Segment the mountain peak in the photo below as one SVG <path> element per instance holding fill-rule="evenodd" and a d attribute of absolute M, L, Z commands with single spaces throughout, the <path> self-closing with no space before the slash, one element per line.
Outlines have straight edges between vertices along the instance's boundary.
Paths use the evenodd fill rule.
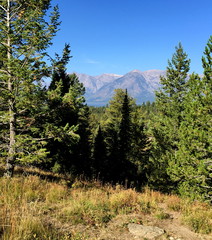
<path fill-rule="evenodd" d="M 97 76 L 93 76 L 78 74 L 80 80 L 84 85 L 86 89 L 86 93 L 85 96 L 88 104 L 96 106 L 106 105 L 112 97 L 114 93 L 114 89 L 120 88 L 123 89 L 128 89 L 129 94 L 136 99 L 137 103 L 140 104 L 147 101 L 153 101 L 155 96 L 154 91 L 158 89 L 161 75 L 165 75 L 165 71 L 159 70 L 149 70 L 143 72 L 137 69 L 135 69 L 129 72 L 124 75 L 113 74 L 109 73 L 105 73 Z"/>
<path fill-rule="evenodd" d="M 160 72 L 165 70 L 155 69 L 150 69 L 152 70 L 147 70 L 144 72 Z"/>
<path fill-rule="evenodd" d="M 116 77 L 118 78 L 124 76 L 122 75 L 110 73 L 105 73 L 103 74 L 95 76 L 98 78 L 103 76 Z"/>
<path fill-rule="evenodd" d="M 136 69 L 135 69 L 130 72 L 131 73 L 142 73 L 140 70 Z"/>

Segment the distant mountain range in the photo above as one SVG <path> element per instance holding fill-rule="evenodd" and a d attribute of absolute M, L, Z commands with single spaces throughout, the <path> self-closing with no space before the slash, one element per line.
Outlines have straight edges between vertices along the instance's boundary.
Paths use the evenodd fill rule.
<path fill-rule="evenodd" d="M 150 70 L 142 72 L 138 70 L 134 70 L 124 75 L 110 74 L 104 74 L 96 76 L 92 76 L 84 74 L 76 73 L 80 80 L 84 85 L 86 89 L 86 93 L 85 95 L 87 104 L 93 106 L 102 106 L 107 104 L 114 94 L 114 90 L 118 88 L 124 89 L 128 90 L 129 95 L 136 99 L 136 104 L 141 104 L 147 101 L 153 101 L 155 96 L 154 91 L 158 89 L 159 87 L 160 76 L 165 76 L 166 71 L 160 70 Z"/>

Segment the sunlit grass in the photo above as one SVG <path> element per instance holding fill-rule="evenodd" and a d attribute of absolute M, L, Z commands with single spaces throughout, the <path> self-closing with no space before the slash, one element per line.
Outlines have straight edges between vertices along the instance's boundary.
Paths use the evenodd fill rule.
<path fill-rule="evenodd" d="M 74 230 L 72 226 L 80 224 L 97 228 L 106 227 L 108 223 L 118 215 L 137 214 L 144 217 L 148 214 L 158 219 L 168 219 L 170 214 L 160 208 L 160 204 L 165 204 L 168 211 L 175 211 L 180 212 L 183 216 L 183 223 L 191 227 L 194 231 L 202 233 L 212 233 L 211 225 L 212 213 L 211 207 L 207 204 L 197 202 L 193 203 L 173 195 L 168 196 L 151 190 L 146 187 L 142 193 L 137 192 L 133 189 L 126 189 L 119 185 L 114 186 L 108 185 L 104 185 L 98 181 L 87 181 L 77 180 L 70 185 L 70 180 L 67 185 L 64 179 L 55 181 L 49 179 L 50 173 L 42 172 L 42 180 L 38 169 L 39 174 L 23 176 L 19 174 L 11 179 L 0 177 L 0 239 L 7 240 L 32 240 L 50 240 L 64 240 L 91 239 L 85 234 Z M 45 173 L 48 177 L 44 178 Z M 135 222 L 139 221 L 136 218 Z"/>

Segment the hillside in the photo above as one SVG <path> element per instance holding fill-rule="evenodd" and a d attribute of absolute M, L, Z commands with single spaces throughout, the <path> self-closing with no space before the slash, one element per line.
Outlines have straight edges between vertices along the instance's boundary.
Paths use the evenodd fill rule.
<path fill-rule="evenodd" d="M 85 74 L 81 74 L 77 73 L 79 79 L 84 85 L 86 89 L 86 93 L 85 95 L 88 105 L 101 106 L 107 104 L 113 95 L 115 89 L 119 88 L 123 89 L 127 89 L 130 96 L 136 99 L 137 104 L 141 104 L 147 101 L 153 101 L 155 96 L 154 91 L 158 89 L 159 85 L 160 77 L 165 75 L 165 71 L 159 70 L 151 70 L 142 72 L 138 70 L 134 70 L 122 76 L 114 74 L 104 74 L 97 76 L 90 76 Z"/>
<path fill-rule="evenodd" d="M 119 185 L 114 186 L 101 184 L 98 180 L 89 182 L 81 179 L 72 179 L 62 175 L 56 175 L 36 169 L 24 169 L 16 168 L 16 175 L 13 179 L 0 178 L 0 202 L 1 206 L 0 211 L 1 216 L 0 221 L 0 239 L 9 240 L 99 240 L 113 240 L 156 239 L 157 238 L 140 237 L 131 232 L 132 226 L 141 227 L 149 226 L 162 229 L 163 234 L 157 237 L 158 240 L 210 240 L 212 236 L 211 218 L 212 214 L 210 206 L 206 204 L 181 199 L 174 195 L 166 195 L 152 191 L 145 187 L 141 193 L 137 192 L 133 189 L 126 189 Z"/>

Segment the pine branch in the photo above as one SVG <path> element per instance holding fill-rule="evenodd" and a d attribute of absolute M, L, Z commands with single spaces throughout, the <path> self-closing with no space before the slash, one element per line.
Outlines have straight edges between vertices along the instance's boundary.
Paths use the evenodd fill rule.
<path fill-rule="evenodd" d="M 18 13 L 18 11 L 22 6 L 22 4 L 17 7 L 17 8 L 12 11 L 11 12 L 11 16 L 9 20 L 11 20 L 13 17 L 14 16 Z M 15 13 L 12 13 L 13 12 Z"/>
<path fill-rule="evenodd" d="M 28 22 L 25 22 L 24 26 L 22 28 L 21 25 L 19 31 L 17 28 L 17 31 L 15 35 L 13 36 L 17 36 L 22 32 L 22 30 L 23 32 L 26 27 L 30 22 L 30 20 L 26 21 Z"/>
<path fill-rule="evenodd" d="M 1 69 L 0 68 L 0 72 L 6 73 L 7 75 L 11 73 L 7 70 Z M 1 81 L 1 83 L 2 83 L 2 82 Z"/>
<path fill-rule="evenodd" d="M 8 11 L 1 5 L 0 4 L 0 8 L 1 8 L 6 12 Z"/>
<path fill-rule="evenodd" d="M 33 138 L 31 139 L 39 142 L 40 141 L 45 141 L 50 140 L 55 138 L 53 137 L 47 137 L 43 138 Z"/>

